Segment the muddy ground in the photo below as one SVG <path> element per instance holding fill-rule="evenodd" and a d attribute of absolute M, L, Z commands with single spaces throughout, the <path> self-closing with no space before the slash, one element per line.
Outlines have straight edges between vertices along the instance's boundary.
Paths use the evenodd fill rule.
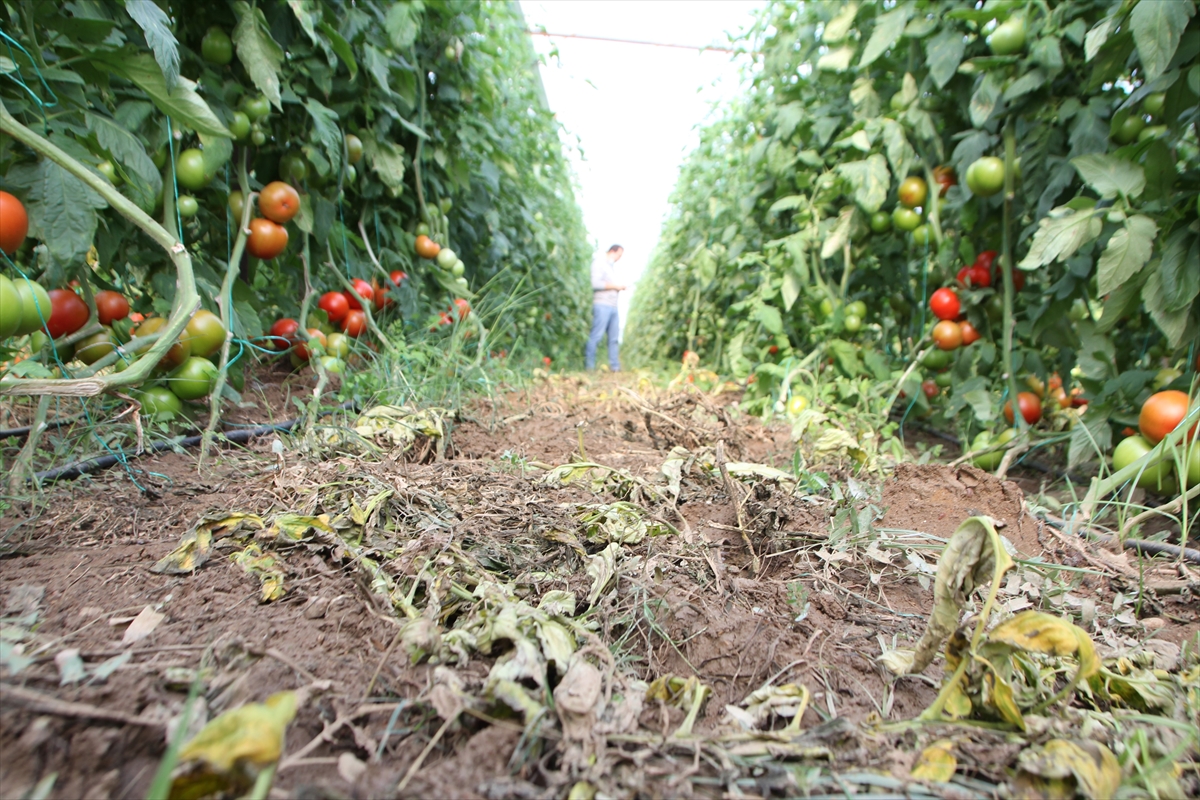
<path fill-rule="evenodd" d="M 53 486 L 36 515 L 13 509 L 0 524 L 0 613 L 19 658 L 0 659 L 0 796 L 17 798 L 52 774 L 51 798 L 144 797 L 166 747 L 164 731 L 180 716 L 191 684 L 201 690 L 190 730 L 223 712 L 288 689 L 301 692 L 271 797 L 567 797 L 779 796 L 842 790 L 947 794 L 907 779 L 920 749 L 942 735 L 958 738 L 957 797 L 986 797 L 1011 778 L 1020 746 L 1001 733 L 944 726 L 887 727 L 917 717 L 935 698 L 943 674 L 940 657 L 922 676 L 896 679 L 877 662 L 883 649 L 915 643 L 926 625 L 939 546 L 967 516 L 990 515 L 1019 560 L 1019 579 L 1002 598 L 1014 610 L 1032 605 L 1105 629 L 1111 647 L 1152 639 L 1186 646 L 1195 638 L 1199 616 L 1188 592 L 1146 596 L 1114 624 L 1105 611 L 1140 585 L 1135 561 L 1081 540 L 1067 540 L 1027 512 L 1021 487 L 970 467 L 902 464 L 887 480 L 816 488 L 737 470 L 737 464 L 790 465 L 789 433 L 738 416 L 732 395 L 664 394 L 633 378 L 568 376 L 445 413 L 443 439 L 419 434 L 407 449 L 377 438 L 372 449 L 333 424 L 304 435 L 261 438 L 197 465 L 194 453 L 168 453 L 137 460 L 139 490 L 120 468 Z M 736 739 L 736 707 L 759 687 L 791 684 L 808 690 L 799 735 L 786 746 Z M 150 570 L 202 522 L 237 512 L 259 515 L 265 528 L 217 526 L 208 559 L 197 569 L 172 575 Z M 264 601 L 263 561 L 244 566 L 251 545 L 272 556 L 281 596 Z M 548 617 L 569 631 L 571 662 L 556 657 L 547 640 Z M 287 540 L 278 517 L 287 513 L 325 520 Z M 263 392 L 264 409 L 289 416 L 288 389 Z M 1145 564 L 1140 580 L 1179 579 L 1181 567 Z M 142 639 L 127 633 L 147 607 L 162 617 Z M 601 698 L 574 717 L 569 688 Z M 583 475 L 549 470 L 573 462 L 599 464 Z M 518 633 L 497 627 L 510 610 L 521 620 Z M 710 691 L 697 707 L 695 687 L 692 676 Z M 539 609 L 548 595 L 566 610 Z"/>

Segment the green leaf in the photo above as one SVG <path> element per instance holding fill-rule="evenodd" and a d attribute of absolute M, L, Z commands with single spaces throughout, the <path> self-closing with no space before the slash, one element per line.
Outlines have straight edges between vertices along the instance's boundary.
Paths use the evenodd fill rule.
<path fill-rule="evenodd" d="M 328 38 L 330 46 L 348 69 L 351 81 L 355 80 L 358 73 L 358 65 L 350 45 L 333 27 L 324 22 L 317 24 L 317 29 Z"/>
<path fill-rule="evenodd" d="M 1172 233 L 1162 251 L 1160 272 L 1166 311 L 1185 311 L 1200 292 L 1200 239 L 1194 236 L 1186 229 L 1181 228 Z"/>
<path fill-rule="evenodd" d="M 845 46 L 826 53 L 819 58 L 816 66 L 818 70 L 828 70 L 836 72 L 841 72 L 847 70 L 854 55 L 855 49 L 853 46 Z"/>
<path fill-rule="evenodd" d="M 852 343 L 839 339 L 831 339 L 826 344 L 827 352 L 831 353 L 838 367 L 849 377 L 856 377 L 863 373 L 863 366 L 860 360 L 856 349 Z"/>
<path fill-rule="evenodd" d="M 113 72 L 127 79 L 147 93 L 158 108 L 178 122 L 199 132 L 218 136 L 231 137 L 230 133 L 195 90 L 196 84 L 181 75 L 173 88 L 168 89 L 161 70 L 153 57 L 148 54 L 132 55 L 111 52 L 93 56 L 92 60 L 103 64 L 102 68 Z"/>
<path fill-rule="evenodd" d="M 911 167 L 916 162 L 916 152 L 908 141 L 901 124 L 893 120 L 884 119 L 882 138 L 888 160 L 893 174 L 899 176 L 907 176 Z"/>
<path fill-rule="evenodd" d="M 1089 463 L 1099 458 L 1110 449 L 1112 442 L 1112 427 L 1107 414 L 1088 414 L 1072 429 L 1068 449 L 1068 470 L 1072 470 L 1083 464 Z"/>
<path fill-rule="evenodd" d="M 332 165 L 337 165 L 343 162 L 343 136 L 338 126 L 338 114 L 310 97 L 305 102 L 305 107 L 314 125 L 310 137 L 322 145 Z"/>
<path fill-rule="evenodd" d="M 1112 32 L 1116 29 L 1118 20 L 1114 16 L 1109 16 L 1096 24 L 1085 36 L 1085 61 L 1090 62 L 1096 56 L 1107 41 Z"/>
<path fill-rule="evenodd" d="M 1047 36 L 1036 41 L 1031 49 L 1031 59 L 1048 72 L 1051 77 L 1055 76 L 1064 69 L 1064 64 L 1060 41 L 1057 37 Z"/>
<path fill-rule="evenodd" d="M 149 156 L 140 140 L 113 120 L 92 112 L 84 112 L 89 129 L 95 134 L 100 145 L 131 172 L 145 182 L 153 197 L 159 195 L 162 190 L 161 174 Z"/>
<path fill-rule="evenodd" d="M 912 5 L 907 3 L 881 15 L 877 18 L 871 35 L 864 49 L 859 63 L 860 67 L 869 66 L 898 41 L 904 30 L 905 26 L 912 15 L 913 9 Z"/>
<path fill-rule="evenodd" d="M 389 7 L 384 20 L 384 29 L 388 36 L 393 49 L 397 51 L 405 51 L 412 45 L 420 31 L 420 17 L 423 10 L 423 2 L 394 2 Z"/>
<path fill-rule="evenodd" d="M 284 52 L 271 36 L 268 24 L 261 10 L 240 0 L 235 4 L 238 20 L 231 37 L 236 48 L 239 60 L 260 92 L 277 108 L 282 110 L 280 75 Z"/>
<path fill-rule="evenodd" d="M 224 137 L 210 136 L 206 134 L 200 134 L 199 138 L 203 146 L 202 155 L 206 174 L 216 174 L 218 170 L 229 162 L 233 153 L 233 144 L 230 138 Z"/>
<path fill-rule="evenodd" d="M 769 333 L 776 335 L 781 335 L 783 331 L 782 317 L 778 309 L 759 300 L 755 304 L 752 310 L 752 317 L 760 322 Z"/>
<path fill-rule="evenodd" d="M 43 158 L 34 163 L 19 164 L 10 168 L 6 178 L 12 185 L 29 187 L 26 202 L 32 236 L 43 240 L 53 260 L 61 266 L 80 262 L 91 247 L 98 223 L 97 210 L 108 207 L 106 201 L 79 179 L 49 159 Z"/>
<path fill-rule="evenodd" d="M 1145 80 L 1153 80 L 1165 72 L 1179 45 L 1182 34 L 1195 10 L 1192 0 L 1141 0 L 1133 8 L 1130 14 L 1130 23 L 1140 59 L 1145 70 Z"/>
<path fill-rule="evenodd" d="M 994 417 L 994 412 L 992 404 L 993 395 L 986 379 L 980 376 L 976 376 L 955 384 L 947 405 L 947 414 L 952 416 L 966 406 L 970 406 L 977 420 L 983 423 L 989 423 Z"/>
<path fill-rule="evenodd" d="M 1129 198 L 1134 198 L 1140 195 L 1145 187 L 1144 169 L 1139 165 L 1112 155 L 1102 154 L 1090 154 L 1071 159 L 1071 163 L 1079 174 L 1081 179 L 1098 193 L 1103 198 L 1112 198 L 1119 194 Z"/>
<path fill-rule="evenodd" d="M 1003 99 L 1007 102 L 1041 88 L 1046 83 L 1046 75 L 1039 69 L 1034 68 L 1016 80 L 1004 91 Z"/>
<path fill-rule="evenodd" d="M 1099 295 L 1105 295 L 1117 288 L 1142 269 L 1152 254 L 1154 238 L 1157 234 L 1158 228 L 1154 220 L 1142 215 L 1133 215 L 1126 219 L 1123 227 L 1117 230 L 1109 240 L 1108 244 L 1097 265 Z"/>
<path fill-rule="evenodd" d="M 852 27 L 857 14 L 858 2 L 850 2 L 842 5 L 836 16 L 826 23 L 822 36 L 822 41 L 827 44 L 835 44 L 845 39 Z"/>
<path fill-rule="evenodd" d="M 863 161 L 840 163 L 835 170 L 854 187 L 854 199 L 862 209 L 868 213 L 878 211 L 887 197 L 891 177 L 884 157 L 876 152 Z"/>
<path fill-rule="evenodd" d="M 805 197 L 801 195 L 790 195 L 781 198 L 775 201 L 768 210 L 768 214 L 774 214 L 781 211 L 794 210 L 800 207 L 805 202 Z"/>
<path fill-rule="evenodd" d="M 943 89 L 948 82 L 955 74 L 964 54 L 966 45 L 965 40 L 961 32 L 952 29 L 944 31 L 931 39 L 926 43 L 926 60 L 930 75 L 938 89 Z"/>
<path fill-rule="evenodd" d="M 827 259 L 841 251 L 844 246 L 849 240 L 854 218 L 856 206 L 848 206 L 841 211 L 834 226 L 828 234 L 823 244 L 821 252 L 821 259 Z"/>
<path fill-rule="evenodd" d="M 1097 329 L 1100 333 L 1106 333 L 1110 331 L 1128 314 L 1136 310 L 1140 302 L 1140 296 L 1145 273 L 1143 272 L 1127 281 L 1109 295 L 1105 301 Z"/>
<path fill-rule="evenodd" d="M 160 68 L 168 89 L 173 88 L 179 77 L 179 66 L 178 43 L 170 28 L 171 20 L 161 8 L 150 0 L 126 0 L 125 9 L 132 19 L 140 26 Z"/>
<path fill-rule="evenodd" d="M 792 102 L 779 107 L 776 113 L 776 127 L 775 136 L 779 139 L 784 140 L 788 139 L 805 116 L 805 110 L 803 104 L 798 102 Z"/>
<path fill-rule="evenodd" d="M 808 262 L 808 243 L 801 233 L 797 233 L 784 238 L 783 244 L 791 259 L 791 267 L 800 285 L 808 285 L 810 278 L 810 274 Z"/>
<path fill-rule="evenodd" d="M 1029 252 L 1017 266 L 1024 270 L 1034 270 L 1058 260 L 1065 260 L 1075 253 L 1084 243 L 1098 237 L 1102 230 L 1102 222 L 1096 218 L 1094 210 L 1079 211 L 1063 206 L 1052 210 L 1049 215 L 1040 221 Z"/>
<path fill-rule="evenodd" d="M 389 72 L 389 66 L 386 58 L 381 51 L 367 43 L 362 50 L 364 66 L 369 74 L 374 78 L 379 88 L 389 95 L 393 93 L 390 85 Z"/>
<path fill-rule="evenodd" d="M 1187 325 L 1190 307 L 1174 311 L 1168 310 L 1168 299 L 1164 290 L 1160 270 L 1151 270 L 1142 291 L 1142 299 L 1149 314 L 1166 338 L 1170 347 L 1175 348 L 1181 344 Z"/>
<path fill-rule="evenodd" d="M 364 155 L 382 182 L 390 188 L 396 190 L 403 190 L 406 165 L 403 147 L 387 141 L 379 141 L 373 137 L 363 137 Z"/>
<path fill-rule="evenodd" d="M 797 276 L 793 270 L 788 270 L 784 272 L 781 288 L 781 293 L 784 304 L 785 311 L 790 311 L 801 293 L 802 285 Z"/>
<path fill-rule="evenodd" d="M 969 111 L 972 124 L 975 128 L 982 128 L 995 111 L 1001 96 L 1002 82 L 998 72 L 988 72 L 983 76 L 971 98 L 969 105 Z"/>

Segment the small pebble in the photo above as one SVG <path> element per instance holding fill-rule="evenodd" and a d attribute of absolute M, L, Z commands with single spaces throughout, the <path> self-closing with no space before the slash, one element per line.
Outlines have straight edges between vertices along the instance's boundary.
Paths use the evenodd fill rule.
<path fill-rule="evenodd" d="M 1156 631 L 1161 629 L 1166 626 L 1166 622 L 1163 618 L 1153 617 L 1151 618 L 1146 618 L 1141 621 L 1144 627 L 1152 631 Z"/>

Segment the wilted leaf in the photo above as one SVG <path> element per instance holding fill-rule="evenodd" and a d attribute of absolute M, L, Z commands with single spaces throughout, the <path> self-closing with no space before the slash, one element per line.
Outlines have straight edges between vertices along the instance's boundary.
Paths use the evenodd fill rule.
<path fill-rule="evenodd" d="M 257 544 L 251 544 L 231 556 L 233 561 L 258 578 L 261 584 L 261 602 L 270 602 L 280 599 L 286 593 L 283 586 L 284 574 L 280 561 L 276 555 L 263 552 Z"/>
<path fill-rule="evenodd" d="M 908 3 L 904 3 L 876 18 L 872 33 L 865 46 L 859 63 L 860 67 L 868 66 L 896 43 L 899 39 L 907 23 L 913 12 L 913 6 Z"/>
<path fill-rule="evenodd" d="M 988 641 L 1005 643 L 1016 649 L 1053 656 L 1075 656 L 1079 663 L 1079 678 L 1086 678 L 1097 673 L 1100 667 L 1093 644 L 1088 634 L 1077 626 L 1053 615 L 1036 611 L 1025 611 L 999 625 L 988 634 Z"/>
<path fill-rule="evenodd" d="M 602 595 L 607 593 L 615 584 L 616 565 L 620 552 L 620 544 L 611 541 L 601 552 L 587 557 L 588 562 L 586 572 L 592 583 L 587 599 L 588 605 L 594 605 Z"/>
<path fill-rule="evenodd" d="M 957 760 L 953 753 L 955 744 L 949 739 L 942 739 L 935 742 L 923 750 L 910 772 L 910 776 L 916 780 L 943 782 L 948 782 L 953 776 L 957 767 Z"/>
<path fill-rule="evenodd" d="M 219 775 L 229 775 L 240 762 L 262 768 L 276 762 L 281 754 L 287 726 L 294 717 L 297 709 L 297 698 L 294 692 L 287 691 L 273 694 L 263 703 L 251 703 L 226 712 L 211 721 L 191 740 L 180 749 L 179 758 L 181 763 L 193 761 L 202 762 Z M 176 778 L 172 787 L 172 796 L 182 789 L 181 778 Z"/>
<path fill-rule="evenodd" d="M 1035 747 L 1026 749 L 1018 758 L 1019 769 L 1026 774 L 1024 778 L 1036 776 L 1043 785 L 1056 783 L 1074 777 L 1076 790 L 1090 800 L 1105 800 L 1114 797 L 1121 783 L 1121 767 L 1113 753 L 1105 746 L 1093 741 L 1076 741 L 1053 739 L 1040 749 Z M 1075 794 L 1068 789 L 1067 797 Z M 1062 794 L 1060 788 L 1056 794 Z"/>
<path fill-rule="evenodd" d="M 144 639 L 149 636 L 164 619 L 165 615 L 155 610 L 150 606 L 145 606 L 133 620 L 125 631 L 121 641 L 122 646 L 128 646 Z"/>

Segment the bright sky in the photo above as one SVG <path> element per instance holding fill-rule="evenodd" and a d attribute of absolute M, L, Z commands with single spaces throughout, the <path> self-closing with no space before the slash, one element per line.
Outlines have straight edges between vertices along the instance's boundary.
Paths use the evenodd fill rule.
<path fill-rule="evenodd" d="M 683 158 L 698 142 L 697 125 L 707 118 L 715 101 L 735 97 L 739 89 L 739 67 L 730 53 L 681 49 L 552 36 L 533 35 L 535 51 L 546 58 L 541 72 L 550 106 L 566 130 L 568 141 L 579 146 L 571 155 L 578 182 L 577 196 L 593 243 L 603 250 L 615 242 L 626 247 L 621 265 L 632 281 L 640 274 L 653 252 Z M 753 11 L 763 3 L 754 0 L 520 0 L 530 30 L 672 44 L 728 46 L 727 33 L 736 33 L 750 26 Z M 626 306 L 630 292 L 621 293 Z"/>

